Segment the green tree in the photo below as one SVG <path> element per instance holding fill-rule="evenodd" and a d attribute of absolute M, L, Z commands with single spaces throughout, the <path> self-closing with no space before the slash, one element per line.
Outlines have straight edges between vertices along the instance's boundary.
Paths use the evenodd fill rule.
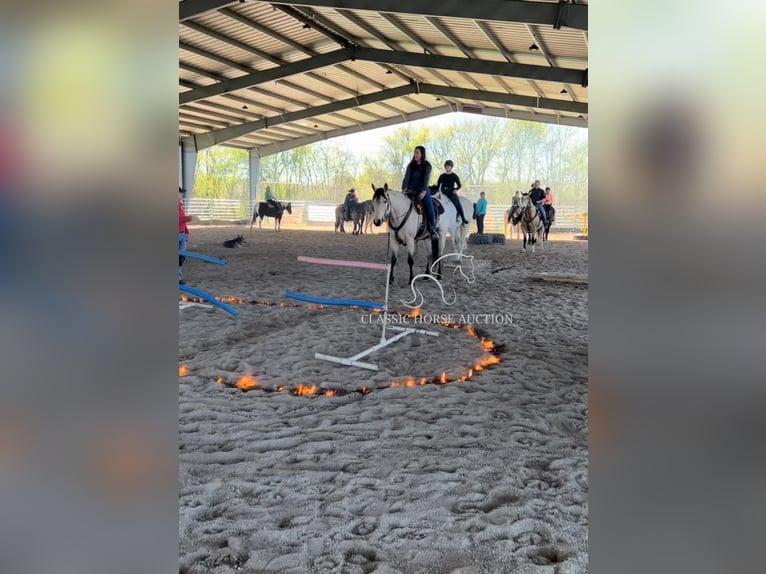
<path fill-rule="evenodd" d="M 249 187 L 249 159 L 247 151 L 220 146 L 214 146 L 198 152 L 193 195 L 200 198 L 240 199 L 247 195 Z"/>
<path fill-rule="evenodd" d="M 489 173 L 489 168 L 501 152 L 504 142 L 502 133 L 497 118 L 480 118 L 464 119 L 458 123 L 454 140 L 455 160 L 457 164 L 455 170 L 461 174 L 461 178 L 468 184 L 483 185 Z"/>

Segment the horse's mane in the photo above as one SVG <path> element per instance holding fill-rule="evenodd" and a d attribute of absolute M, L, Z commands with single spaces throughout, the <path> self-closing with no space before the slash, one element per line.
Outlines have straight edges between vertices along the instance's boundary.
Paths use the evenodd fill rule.
<path fill-rule="evenodd" d="M 374 201 L 381 198 L 385 195 L 386 190 L 382 187 L 375 189 L 374 194 L 372 200 Z"/>

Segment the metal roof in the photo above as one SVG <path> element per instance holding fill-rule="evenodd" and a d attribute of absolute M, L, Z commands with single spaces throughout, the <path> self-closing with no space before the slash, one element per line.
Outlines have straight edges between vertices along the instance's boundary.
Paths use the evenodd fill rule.
<path fill-rule="evenodd" d="M 324 139 L 441 114 L 460 111 L 485 115 L 587 127 L 587 2 L 570 0 L 442 0 L 305 0 L 298 2 L 239 0 L 179 0 L 179 136 L 201 149 L 218 144 L 253 150 L 263 156 Z"/>

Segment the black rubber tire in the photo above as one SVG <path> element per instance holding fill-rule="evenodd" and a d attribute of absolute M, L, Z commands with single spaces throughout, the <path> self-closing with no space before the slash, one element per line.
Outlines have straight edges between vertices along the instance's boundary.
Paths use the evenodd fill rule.
<path fill-rule="evenodd" d="M 491 243 L 496 244 L 504 244 L 505 242 L 505 238 L 504 234 L 500 234 L 494 233 L 492 234 L 491 235 Z"/>
<path fill-rule="evenodd" d="M 479 245 L 490 244 L 492 241 L 492 237 L 488 234 L 484 234 L 474 233 L 468 236 L 468 244 Z"/>

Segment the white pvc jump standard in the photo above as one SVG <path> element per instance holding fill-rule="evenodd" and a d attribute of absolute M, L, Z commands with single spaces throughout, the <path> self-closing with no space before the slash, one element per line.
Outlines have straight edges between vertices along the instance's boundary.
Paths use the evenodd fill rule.
<path fill-rule="evenodd" d="M 315 352 L 314 358 L 349 366 L 353 366 L 376 371 L 380 369 L 374 364 L 360 361 L 360 359 L 377 351 L 411 334 L 418 334 L 430 336 L 438 336 L 437 332 L 419 329 L 396 326 L 389 326 L 388 329 L 400 332 L 386 340 L 387 316 L 388 312 L 389 284 L 391 269 L 391 265 L 368 262 L 325 259 L 299 256 L 298 260 L 303 262 L 328 265 L 382 270 L 386 270 L 386 286 L 384 302 L 382 306 L 383 310 L 382 333 L 379 343 L 351 357 L 345 358 Z M 333 303 L 329 300 L 325 300 L 325 304 L 348 304 L 346 303 Z M 371 304 L 380 309 L 379 305 Z"/>

